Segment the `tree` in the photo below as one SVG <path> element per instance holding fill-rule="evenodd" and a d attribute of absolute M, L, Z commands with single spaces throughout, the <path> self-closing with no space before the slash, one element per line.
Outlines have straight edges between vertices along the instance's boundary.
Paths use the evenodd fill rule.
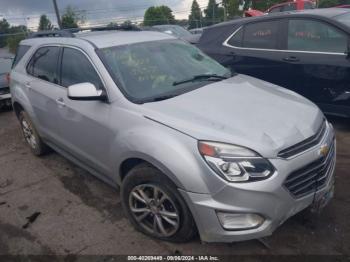
<path fill-rule="evenodd" d="M 224 7 L 226 10 L 226 18 L 231 19 L 235 17 L 236 16 L 241 15 L 241 11 L 239 10 L 240 0 L 223 0 L 222 3 Z"/>
<path fill-rule="evenodd" d="M 196 0 L 193 0 L 191 10 L 191 12 L 189 16 L 189 25 L 188 29 L 196 28 L 201 27 L 202 27 L 201 22 L 202 24 L 202 13 L 198 3 Z"/>
<path fill-rule="evenodd" d="M 63 15 L 62 16 L 61 21 L 63 29 L 76 28 L 78 28 L 78 22 L 83 22 L 84 18 L 83 16 L 78 14 L 71 6 L 67 6 Z"/>
<path fill-rule="evenodd" d="M 18 33 L 14 35 L 8 37 L 7 40 L 7 44 L 10 52 L 15 54 L 18 46 L 21 41 L 25 39 L 26 35 L 26 33 L 22 32 L 23 33 Z"/>
<path fill-rule="evenodd" d="M 11 26 L 8 31 L 10 35 L 7 37 L 6 42 L 10 52 L 15 53 L 16 53 L 16 51 L 20 41 L 22 41 L 26 36 L 28 32 L 28 31 L 27 27 L 23 25 L 18 25 L 20 26 Z"/>
<path fill-rule="evenodd" d="M 204 11 L 205 15 L 205 22 L 207 26 L 212 25 L 219 22 L 223 20 L 223 9 L 221 11 L 218 6 L 218 5 L 215 0 L 209 0 L 207 7 Z M 220 17 L 221 15 L 222 17 Z"/>
<path fill-rule="evenodd" d="M 10 26 L 6 19 L 2 19 L 1 21 L 0 19 L 0 34 L 5 34 L 9 33 Z M 0 36 L 0 48 L 2 48 L 6 46 L 7 42 L 7 37 L 5 36 Z"/>
<path fill-rule="evenodd" d="M 319 4 L 318 7 L 320 8 L 324 8 L 333 7 L 341 4 L 339 0 L 319 0 Z"/>
<path fill-rule="evenodd" d="M 48 30 L 52 30 L 54 27 L 51 23 L 51 22 L 45 14 L 44 14 L 40 16 L 39 26 L 38 27 L 38 31 Z"/>
<path fill-rule="evenodd" d="M 144 15 L 144 19 L 143 23 L 145 26 L 149 26 L 165 24 L 174 24 L 175 22 L 175 18 L 173 14 L 172 15 L 172 10 L 167 6 L 161 5 L 163 6 L 155 6 L 149 7 L 146 11 Z"/>

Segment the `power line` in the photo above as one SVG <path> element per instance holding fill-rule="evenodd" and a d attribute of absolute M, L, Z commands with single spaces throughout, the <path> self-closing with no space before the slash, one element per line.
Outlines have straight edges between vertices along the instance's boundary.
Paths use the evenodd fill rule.
<path fill-rule="evenodd" d="M 95 21 L 103 21 L 110 22 L 114 21 L 116 22 L 120 22 L 124 20 L 130 20 L 136 22 L 144 21 L 143 17 L 139 16 L 135 17 L 122 17 L 118 16 L 118 17 L 90 19 L 89 18 L 87 24 L 91 24 Z M 113 8 L 109 9 L 103 8 L 98 9 L 82 10 L 77 9 L 75 12 L 87 13 L 91 14 L 99 12 L 114 12 L 115 10 L 122 11 L 135 11 L 134 6 L 132 7 L 128 6 L 127 8 Z M 25 21 L 27 25 L 27 20 L 38 18 L 42 15 L 33 15 L 31 16 L 24 16 L 20 17 L 18 16 L 10 18 L 7 19 L 11 20 L 25 20 Z M 177 14 L 190 13 L 191 9 L 192 8 L 188 9 L 176 10 L 172 11 L 173 14 Z M 148 5 L 139 5 L 140 10 L 150 6 Z M 55 13 L 51 12 L 47 12 L 46 14 L 53 14 L 48 17 L 53 18 Z M 207 8 L 207 6 L 200 6 L 201 11 Z M 217 5 L 218 5 L 222 4 L 222 0 L 221 2 L 217 3 Z M 56 15 L 59 20 L 59 13 L 58 16 Z M 58 24 L 60 24 L 60 22 L 58 19 Z M 155 20 L 153 21 L 157 21 L 159 20 Z"/>

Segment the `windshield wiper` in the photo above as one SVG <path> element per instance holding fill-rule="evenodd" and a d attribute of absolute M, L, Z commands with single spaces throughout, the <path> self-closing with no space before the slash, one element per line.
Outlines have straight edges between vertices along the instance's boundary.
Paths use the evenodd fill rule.
<path fill-rule="evenodd" d="M 219 81 L 229 78 L 225 76 L 221 76 L 216 74 L 202 74 L 200 75 L 196 75 L 191 78 L 173 82 L 173 86 L 179 85 L 185 83 L 196 81 L 204 81 L 202 80 L 211 81 Z"/>

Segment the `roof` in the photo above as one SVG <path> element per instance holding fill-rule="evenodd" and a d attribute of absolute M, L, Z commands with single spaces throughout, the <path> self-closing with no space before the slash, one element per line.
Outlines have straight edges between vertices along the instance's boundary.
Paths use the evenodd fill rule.
<path fill-rule="evenodd" d="M 102 31 L 100 32 L 77 33 L 76 36 L 78 38 L 84 39 L 89 41 L 96 45 L 99 48 L 103 48 L 113 46 L 121 45 L 138 43 L 143 42 L 155 41 L 171 39 L 175 39 L 175 38 L 167 34 L 151 31 Z"/>
<path fill-rule="evenodd" d="M 217 47 L 222 45 L 232 34 L 238 28 L 243 25 L 253 22 L 259 22 L 268 21 L 272 19 L 298 18 L 318 18 L 324 20 L 334 20 L 333 23 L 344 30 L 350 34 L 350 28 L 345 25 L 336 21 L 332 18 L 343 14 L 350 14 L 350 10 L 346 9 L 336 8 L 331 8 L 327 9 L 316 9 L 297 11 L 286 12 L 270 14 L 256 17 L 242 18 L 214 25 L 205 29 L 201 37 L 196 45 L 203 50 L 210 50 Z"/>
<path fill-rule="evenodd" d="M 32 38 L 24 40 L 22 44 L 28 44 L 32 43 L 39 44 L 52 44 L 56 43 L 59 44 L 63 43 L 72 44 L 77 44 L 81 39 L 86 40 L 93 44 L 98 48 L 104 48 L 114 46 L 144 42 L 164 40 L 171 39 L 177 39 L 170 35 L 158 32 L 150 31 L 127 31 L 111 30 L 109 31 L 81 32 L 75 34 L 75 37 L 48 37 Z"/>
<path fill-rule="evenodd" d="M 319 8 L 317 9 L 308 9 L 296 11 L 292 11 L 280 12 L 268 14 L 262 16 L 250 17 L 238 19 L 233 20 L 221 23 L 209 27 L 207 28 L 212 28 L 231 25 L 235 25 L 249 21 L 257 21 L 266 19 L 274 17 L 275 18 L 284 18 L 290 16 L 288 15 L 309 16 L 320 16 L 328 18 L 330 18 L 347 13 L 349 13 L 350 11 L 349 9 L 341 8 Z"/>

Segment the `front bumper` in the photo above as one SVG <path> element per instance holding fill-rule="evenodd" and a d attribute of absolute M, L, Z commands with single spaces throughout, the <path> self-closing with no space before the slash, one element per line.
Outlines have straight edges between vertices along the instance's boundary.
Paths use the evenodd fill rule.
<path fill-rule="evenodd" d="M 327 182 L 320 190 L 316 190 L 300 198 L 293 196 L 283 185 L 288 175 L 295 170 L 299 169 L 320 158 L 320 146 L 326 143 L 330 144 L 334 138 L 334 133 L 333 129 L 330 125 L 325 136 L 319 144 L 306 152 L 294 158 L 289 160 L 278 158 L 270 160 L 276 169 L 275 174 L 267 180 L 249 183 L 227 183 L 220 191 L 213 195 L 209 194 L 199 194 L 180 190 L 189 207 L 196 222 L 202 241 L 209 242 L 233 242 L 259 238 L 271 235 L 274 230 L 290 217 L 313 204 L 333 188 L 334 182 L 334 166 L 329 169 Z M 219 221 L 216 211 L 231 213 L 249 213 L 258 214 L 266 219 L 259 227 L 252 229 L 231 231 L 225 230 Z"/>

